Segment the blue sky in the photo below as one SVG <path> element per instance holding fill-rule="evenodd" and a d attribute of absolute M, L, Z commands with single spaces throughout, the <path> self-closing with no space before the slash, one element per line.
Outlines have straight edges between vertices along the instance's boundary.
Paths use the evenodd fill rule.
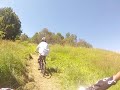
<path fill-rule="evenodd" d="M 48 28 L 49 30 L 50 31 L 55 33 L 59 32 L 63 34 L 61 35 L 65 35 L 68 31 L 69 32 L 73 34 L 76 34 L 78 38 L 84 39 L 88 42 L 92 44 L 95 48 L 100 48 L 109 50 L 120 51 L 120 25 L 120 0 L 0 0 L 0 8 L 3 7 L 12 7 L 13 9 L 19 17 L 22 23 L 22 27 L 21 28 L 24 33 L 31 37 L 32 36 L 37 32 L 41 31 L 44 28 Z"/>

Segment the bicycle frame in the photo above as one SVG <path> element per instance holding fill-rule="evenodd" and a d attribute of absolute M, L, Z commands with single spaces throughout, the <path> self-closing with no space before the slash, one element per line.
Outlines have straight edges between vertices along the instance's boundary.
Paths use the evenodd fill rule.
<path fill-rule="evenodd" d="M 39 63 L 41 71 L 41 72 L 43 75 L 44 77 L 46 70 L 46 63 L 45 58 L 47 57 L 40 55 L 38 61 L 39 59 Z"/>

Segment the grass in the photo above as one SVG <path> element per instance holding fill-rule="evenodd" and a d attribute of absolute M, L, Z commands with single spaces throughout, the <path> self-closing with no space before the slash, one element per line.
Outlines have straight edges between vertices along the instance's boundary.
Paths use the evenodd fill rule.
<path fill-rule="evenodd" d="M 120 54 L 119 54 L 109 51 L 99 49 L 87 48 L 73 47 L 69 46 L 51 45 L 50 48 L 50 52 L 46 59 L 47 61 L 47 68 L 49 68 L 54 69 L 52 73 L 54 72 L 54 74 L 53 75 L 59 78 L 61 82 L 62 88 L 62 90 L 77 90 L 78 87 L 82 85 L 88 86 L 95 83 L 98 80 L 105 77 L 111 76 L 117 72 L 119 71 L 120 65 Z M 26 57 L 28 57 L 28 55 L 34 51 L 35 51 L 35 46 L 37 45 L 32 44 L 27 43 L 29 42 L 18 42 L 4 41 L 0 41 L 0 87 L 9 87 L 16 88 L 20 86 L 25 84 L 27 78 L 25 77 L 26 69 L 26 64 L 27 62 Z M 109 89 L 110 90 L 119 90 L 120 86 L 119 83 Z M 54 71 L 55 69 L 55 73 Z"/>
<path fill-rule="evenodd" d="M 9 41 L 2 41 L 1 39 L 0 44 L 0 87 L 7 87 L 16 88 L 20 86 L 21 85 L 25 84 L 25 82 L 27 78 L 25 78 L 26 68 L 26 61 L 28 61 L 24 58 L 28 57 L 28 55 L 34 51 L 34 45 L 26 43 L 27 42 L 20 43 Z"/>
<path fill-rule="evenodd" d="M 50 47 L 50 53 L 48 57 L 47 58 L 47 68 L 52 68 L 57 69 L 58 74 L 57 72 L 55 75 L 60 78 L 62 87 L 63 87 L 62 90 L 77 90 L 77 88 L 81 85 L 89 86 L 90 85 L 94 83 L 98 80 L 105 77 L 111 76 L 117 72 L 119 71 L 120 63 L 120 54 L 119 54 L 112 52 L 104 50 L 98 49 L 94 49 L 74 47 L 66 46 L 54 45 Z M 119 90 L 120 87 L 117 83 L 117 85 L 109 89 L 110 90 Z"/>

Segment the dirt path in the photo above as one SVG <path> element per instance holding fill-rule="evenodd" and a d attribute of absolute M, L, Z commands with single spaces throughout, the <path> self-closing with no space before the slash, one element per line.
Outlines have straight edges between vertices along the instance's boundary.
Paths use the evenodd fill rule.
<path fill-rule="evenodd" d="M 58 79 L 56 77 L 52 76 L 50 78 L 46 77 L 47 78 L 43 77 L 43 76 L 40 72 L 40 70 L 38 70 L 39 65 L 38 64 L 37 60 L 38 56 L 36 55 L 32 55 L 33 59 L 29 61 L 30 78 L 31 76 L 34 80 L 34 82 L 32 82 L 28 83 L 25 87 L 26 90 L 61 90 L 60 87 L 60 85 Z"/>

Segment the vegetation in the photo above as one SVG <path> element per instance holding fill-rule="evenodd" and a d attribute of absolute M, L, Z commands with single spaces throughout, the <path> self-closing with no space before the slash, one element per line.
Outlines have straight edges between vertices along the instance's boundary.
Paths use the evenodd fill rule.
<path fill-rule="evenodd" d="M 38 44 L 41 40 L 42 37 L 45 36 L 48 43 L 50 44 L 54 44 L 67 45 L 78 47 L 83 47 L 90 48 L 94 47 L 89 43 L 82 39 L 77 40 L 77 36 L 73 34 L 68 33 L 67 32 L 65 37 L 60 33 L 56 33 L 56 34 L 49 31 L 47 30 L 49 29 L 45 28 L 40 32 L 35 33 L 35 34 L 31 39 L 33 40 L 30 40 L 34 43 L 37 43 Z"/>
<path fill-rule="evenodd" d="M 67 33 L 66 32 L 66 36 L 64 36 L 60 33 L 55 33 L 51 32 L 46 28 L 45 28 L 39 32 L 34 33 L 36 34 L 31 38 L 30 38 L 25 34 L 20 35 L 22 32 L 20 28 L 21 28 L 21 23 L 18 16 L 13 11 L 11 8 L 1 8 L 0 11 L 0 87 L 9 87 L 16 88 L 26 83 L 27 79 L 26 74 L 26 62 L 27 60 L 25 59 L 29 54 L 33 52 L 35 48 L 34 44 L 27 43 L 30 42 L 36 43 L 38 44 L 41 40 L 42 37 L 45 36 L 47 40 L 48 43 L 51 44 L 50 49 L 50 53 L 48 57 L 47 58 L 47 68 L 52 71 L 56 72 L 56 74 L 55 75 L 61 79 L 61 85 L 63 86 L 62 90 L 76 90 L 79 86 L 80 85 L 86 85 L 86 86 L 90 85 L 94 83 L 101 78 L 105 77 L 110 76 L 119 71 L 120 62 L 120 56 L 119 54 L 108 51 L 97 49 L 92 48 L 93 46 L 89 43 L 82 39 L 77 40 L 77 36 L 73 34 Z M 109 89 L 110 90 L 119 90 L 120 86 L 117 84 L 116 86 Z M 17 42 L 5 41 L 6 40 L 15 40 L 17 39 L 21 41 Z M 1 39 L 6 39 L 4 40 Z"/>
<path fill-rule="evenodd" d="M 119 71 L 120 62 L 120 56 L 119 54 L 108 51 L 98 49 L 88 48 L 82 48 L 67 46 L 66 46 L 55 45 L 51 46 L 50 54 L 47 59 L 47 68 L 52 69 L 53 69 L 57 72 L 55 75 L 60 78 L 63 89 L 61 90 L 77 90 L 77 88 L 81 85 L 88 86 L 95 83 L 98 80 L 102 78 L 111 76 L 117 72 Z M 119 84 L 116 84 L 116 85 L 110 88 L 109 90 L 119 90 L 120 87 Z"/>
<path fill-rule="evenodd" d="M 77 46 L 89 48 L 93 48 L 91 47 L 93 46 L 84 40 L 80 39 L 79 40 L 78 42 L 77 37 L 75 34 L 71 34 L 68 32 L 65 37 L 60 33 L 55 33 L 51 32 L 46 28 L 42 28 L 44 29 L 39 32 L 36 32 L 35 35 L 34 34 L 32 38 L 29 38 L 25 33 L 21 35 L 22 31 L 21 30 L 21 21 L 20 21 L 18 16 L 16 14 L 12 9 L 13 8 L 7 7 L 9 8 L 0 8 L 0 39 L 11 40 L 16 40 L 27 41 L 31 42 L 36 43 L 38 44 L 41 40 L 41 38 L 45 36 L 47 40 L 48 43 L 51 44 L 57 44 L 64 45 L 68 44 L 66 45 Z"/>
<path fill-rule="evenodd" d="M 88 86 L 94 83 L 98 80 L 102 78 L 110 76 L 119 71 L 119 67 L 120 63 L 119 61 L 120 59 L 120 55 L 112 52 L 99 49 L 88 48 L 84 48 L 74 47 L 66 45 L 65 46 L 57 45 L 50 45 L 50 53 L 48 57 L 47 58 L 47 69 L 49 69 L 53 75 L 61 79 L 62 90 L 75 90 L 81 85 Z M 28 55 L 34 51 L 35 51 L 35 47 L 34 45 L 27 42 L 20 42 L 2 41 L 1 39 L 0 44 L 0 78 L 0 83 L 1 87 L 10 87 L 15 88 L 21 86 L 19 85 L 23 85 L 27 82 L 26 73 L 26 66 L 27 60 L 25 59 Z M 119 90 L 120 87 L 119 84 L 118 84 L 108 89 L 111 90 Z"/>
<path fill-rule="evenodd" d="M 9 41 L 0 41 L 0 87 L 8 87 L 15 88 L 20 86 L 21 85 L 25 84 L 28 78 L 26 76 L 26 62 L 28 58 L 27 58 L 28 56 L 28 55 L 34 51 L 34 45 L 32 44 L 28 44 L 27 42 L 17 43 Z M 25 60 L 26 57 L 27 59 L 26 58 Z"/>
<path fill-rule="evenodd" d="M 14 11 L 10 8 L 0 8 L 0 31 L 4 32 L 2 34 L 3 34 L 2 37 L 4 39 L 15 40 L 16 36 L 21 36 L 19 35 L 23 32 L 19 29 L 21 28 L 21 23 L 18 17 L 15 13 L 16 12 L 12 12 Z M 1 33 L 0 32 L 0 36 L 1 38 Z"/>
<path fill-rule="evenodd" d="M 25 34 L 21 34 L 20 39 L 22 41 L 28 41 L 29 39 L 29 37 L 24 33 Z"/>

